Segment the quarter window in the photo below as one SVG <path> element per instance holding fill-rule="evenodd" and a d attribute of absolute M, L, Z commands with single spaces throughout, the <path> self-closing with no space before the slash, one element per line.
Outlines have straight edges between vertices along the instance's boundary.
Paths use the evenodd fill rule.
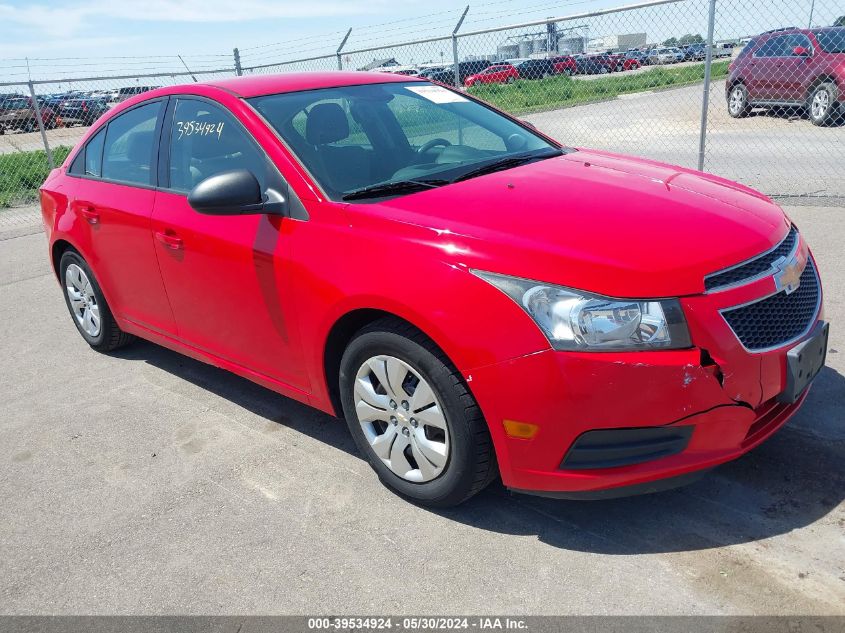
<path fill-rule="evenodd" d="M 98 177 L 102 176 L 102 166 L 103 150 L 106 130 L 102 128 L 88 143 L 84 151 L 84 174 L 88 176 L 93 176 Z"/>
<path fill-rule="evenodd" d="M 113 121 L 109 122 L 105 137 L 102 165 L 102 178 L 135 184 L 148 185 L 154 184 L 153 173 L 156 122 L 162 106 L 162 102 L 155 102 L 137 107 L 117 117 Z M 86 159 L 86 171 L 88 166 Z"/>
<path fill-rule="evenodd" d="M 266 184 L 267 159 L 255 143 L 233 116 L 218 106 L 197 99 L 177 99 L 171 127 L 170 150 L 170 188 L 187 193 L 202 180 L 223 172 L 245 168 L 254 174 L 263 188 Z"/>

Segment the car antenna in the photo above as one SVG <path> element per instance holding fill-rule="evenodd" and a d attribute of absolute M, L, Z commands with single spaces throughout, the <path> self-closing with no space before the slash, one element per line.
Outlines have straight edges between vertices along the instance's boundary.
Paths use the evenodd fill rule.
<path fill-rule="evenodd" d="M 199 81 L 197 79 L 196 77 L 189 68 L 181 56 L 182 55 L 177 55 L 177 56 L 181 62 L 183 64 L 195 83 Z"/>

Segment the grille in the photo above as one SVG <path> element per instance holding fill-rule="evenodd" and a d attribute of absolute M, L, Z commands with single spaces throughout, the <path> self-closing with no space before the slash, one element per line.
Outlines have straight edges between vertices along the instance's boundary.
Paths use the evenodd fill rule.
<path fill-rule="evenodd" d="M 789 295 L 782 291 L 777 294 L 748 305 L 722 311 L 723 316 L 745 348 L 750 351 L 759 351 L 780 346 L 797 339 L 807 332 L 815 320 L 819 305 L 820 295 L 820 285 L 812 259 L 808 259 L 807 265 L 801 276 L 799 288 Z"/>
<path fill-rule="evenodd" d="M 797 245 L 798 237 L 798 231 L 793 227 L 781 243 L 771 250 L 748 261 L 726 270 L 709 275 L 705 279 L 705 290 L 711 291 L 738 284 L 756 278 L 773 269 L 772 264 L 781 257 L 787 257 Z"/>

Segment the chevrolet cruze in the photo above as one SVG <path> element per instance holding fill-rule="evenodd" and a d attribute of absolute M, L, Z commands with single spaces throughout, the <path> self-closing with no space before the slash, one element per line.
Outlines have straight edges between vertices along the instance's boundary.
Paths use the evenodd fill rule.
<path fill-rule="evenodd" d="M 801 233 L 770 199 L 741 185 L 683 168 L 603 152 L 567 147 L 470 96 L 424 81 L 378 73 L 329 73 L 251 77 L 158 89 L 124 101 L 100 119 L 40 190 L 50 257 L 73 322 L 89 346 L 107 353 L 140 337 L 226 369 L 335 416 L 343 416 L 363 455 L 386 485 L 415 502 L 441 506 L 460 503 L 498 477 L 512 490 L 560 497 L 595 498 L 653 491 L 681 484 L 753 448 L 780 428 L 799 407 L 825 358 L 828 329 L 822 314 L 822 290 L 815 262 Z"/>

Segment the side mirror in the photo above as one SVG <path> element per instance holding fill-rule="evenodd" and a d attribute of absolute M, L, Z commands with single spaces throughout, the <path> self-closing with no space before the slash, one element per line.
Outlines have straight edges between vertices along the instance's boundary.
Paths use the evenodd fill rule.
<path fill-rule="evenodd" d="M 536 125 L 529 121 L 524 119 L 520 119 L 520 122 L 524 125 L 534 130 L 538 130 L 537 129 Z"/>
<path fill-rule="evenodd" d="M 249 170 L 239 169 L 214 175 L 198 183 L 188 195 L 187 199 L 190 206 L 199 213 L 210 215 L 239 215 L 271 213 L 280 215 L 284 210 L 284 200 L 265 201 L 258 179 Z"/>
<path fill-rule="evenodd" d="M 798 56 L 805 57 L 810 56 L 810 50 L 802 46 L 797 46 L 793 48 L 793 55 Z"/>

